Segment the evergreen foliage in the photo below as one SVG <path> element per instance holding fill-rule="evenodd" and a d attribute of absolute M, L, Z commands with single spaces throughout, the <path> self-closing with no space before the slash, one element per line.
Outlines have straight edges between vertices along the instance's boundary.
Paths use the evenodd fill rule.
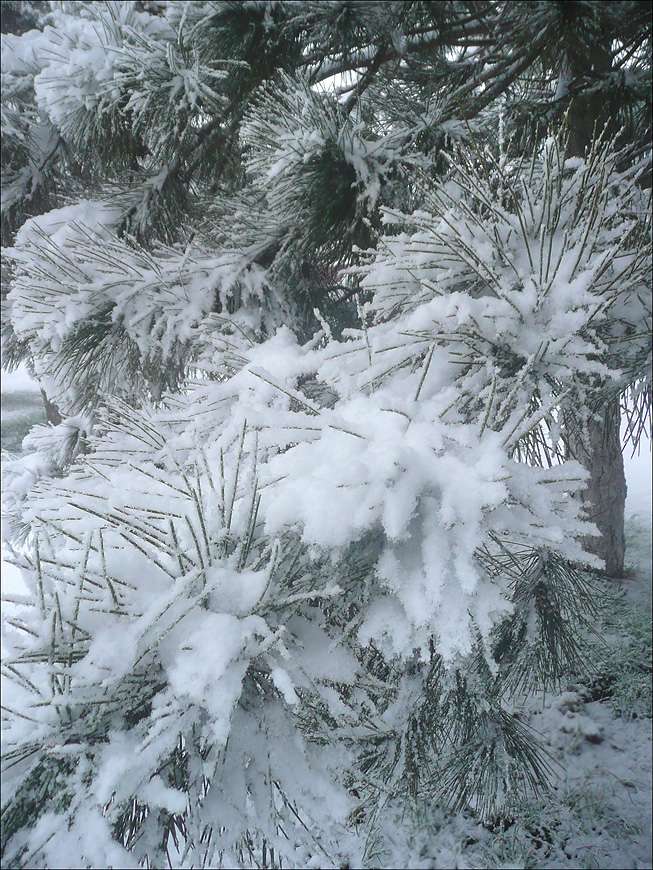
<path fill-rule="evenodd" d="M 587 663 L 587 635 L 599 605 L 585 566 L 599 564 L 581 545 L 593 529 L 572 495 L 585 486 L 587 472 L 566 454 L 571 413 L 581 432 L 611 397 L 632 396 L 629 436 L 636 444 L 650 425 L 650 116 L 650 17 L 643 3 L 359 2 L 344 0 L 168 2 L 12 4 L 22 19 L 3 40 L 3 221 L 3 354 L 7 368 L 25 358 L 64 418 L 57 427 L 34 427 L 23 445 L 28 454 L 5 463 L 5 522 L 29 592 L 6 603 L 3 867 L 49 867 L 59 859 L 93 867 L 367 866 L 381 853 L 385 817 L 399 805 L 417 818 L 430 800 L 496 822 L 531 792 L 547 788 L 550 766 L 533 733 L 511 713 L 511 698 L 527 687 L 549 688 Z M 610 122 L 580 156 L 570 99 L 605 99 Z M 603 66 L 583 66 L 598 46 L 609 55 Z"/>

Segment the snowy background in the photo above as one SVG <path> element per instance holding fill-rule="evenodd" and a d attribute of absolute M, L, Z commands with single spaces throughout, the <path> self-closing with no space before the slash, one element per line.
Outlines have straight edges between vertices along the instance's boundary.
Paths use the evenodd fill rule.
<path fill-rule="evenodd" d="M 18 370 L 12 373 L 1 372 L 1 450 L 16 453 L 20 452 L 22 440 L 32 425 L 46 422 L 44 409 L 38 385 L 31 378 L 22 365 Z M 2 560 L 2 589 L 4 593 L 21 591 L 23 587 L 19 569 L 5 561 L 4 539 L 3 541 Z"/>

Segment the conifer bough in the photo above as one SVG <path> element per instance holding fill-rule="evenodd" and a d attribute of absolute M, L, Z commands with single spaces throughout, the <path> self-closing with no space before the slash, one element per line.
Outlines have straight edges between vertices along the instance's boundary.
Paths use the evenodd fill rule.
<path fill-rule="evenodd" d="M 439 803 L 489 821 L 507 817 L 528 791 L 547 788 L 551 765 L 529 729 L 509 712 L 516 691 L 552 687 L 588 666 L 585 640 L 599 606 L 586 567 L 602 563 L 583 547 L 597 532 L 576 494 L 587 487 L 587 470 L 569 454 L 602 449 L 596 423 L 629 398 L 629 437 L 635 444 L 650 427 L 650 16 L 643 3 L 183 2 L 7 3 L 3 29 L 3 360 L 9 369 L 25 359 L 60 416 L 57 425 L 32 429 L 22 456 L 5 458 L 5 523 L 29 593 L 6 602 L 3 867 L 49 867 L 62 858 L 80 866 L 357 866 L 371 863 L 390 823 Z M 579 129 L 579 109 L 599 106 L 590 135 Z"/>

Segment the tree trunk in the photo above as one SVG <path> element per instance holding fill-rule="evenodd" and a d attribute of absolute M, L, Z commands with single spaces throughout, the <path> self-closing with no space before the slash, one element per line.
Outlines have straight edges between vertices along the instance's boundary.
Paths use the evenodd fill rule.
<path fill-rule="evenodd" d="M 568 438 L 568 450 L 588 470 L 590 477 L 589 486 L 580 496 L 588 516 L 598 527 L 601 536 L 588 536 L 583 542 L 585 549 L 604 560 L 607 573 L 616 578 L 623 578 L 625 543 L 624 520 L 626 485 L 620 434 L 620 410 L 619 397 L 614 397 L 596 418 L 588 421 L 583 434 L 574 426 Z M 568 156 L 584 157 L 593 138 L 601 133 L 605 124 L 609 122 L 609 109 L 602 94 L 597 91 L 577 95 L 570 103 L 567 115 L 568 133 Z M 586 75 L 590 76 L 610 72 L 612 64 L 608 37 L 604 36 L 605 46 L 598 41 L 588 53 L 568 57 L 569 69 L 573 77 Z"/>
<path fill-rule="evenodd" d="M 588 519 L 595 523 L 599 531 L 599 536 L 586 536 L 582 542 L 585 549 L 604 560 L 606 572 L 612 577 L 619 578 L 623 577 L 625 548 L 624 513 L 627 488 L 625 478 L 620 436 L 620 409 L 618 396 L 609 402 L 596 419 L 588 421 L 584 435 L 574 429 L 568 440 L 568 451 L 590 472 L 589 486 L 580 494 Z"/>

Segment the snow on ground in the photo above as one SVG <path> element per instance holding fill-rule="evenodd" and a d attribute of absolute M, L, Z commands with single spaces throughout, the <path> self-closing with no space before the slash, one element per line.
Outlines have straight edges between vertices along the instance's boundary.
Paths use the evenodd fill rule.
<path fill-rule="evenodd" d="M 38 385 L 31 379 L 25 368 L 21 366 L 18 370 L 12 373 L 2 372 L 1 379 L 2 406 L 1 423 L 1 444 L 2 450 L 14 453 L 20 452 L 22 439 L 32 425 L 46 422 L 44 409 Z"/>
<path fill-rule="evenodd" d="M 533 868 L 540 870 L 574 870 L 578 868 L 631 868 L 639 870 L 652 867 L 652 752 L 650 638 L 651 620 L 651 513 L 646 520 L 631 514 L 627 523 L 629 576 L 616 590 L 613 581 L 602 581 L 601 591 L 615 597 L 598 627 L 608 646 L 596 640 L 597 680 L 572 679 L 557 692 L 524 696 L 514 704 L 515 716 L 535 730 L 553 765 L 552 792 L 547 797 L 527 796 L 509 817 L 492 827 L 479 825 L 470 814 L 447 815 L 438 808 L 429 808 L 419 826 L 410 828 L 400 815 L 384 831 L 392 848 L 380 852 L 375 866 L 472 870 L 479 868 Z"/>
<path fill-rule="evenodd" d="M 479 825 L 464 812 L 453 817 L 431 807 L 423 824 L 414 828 L 398 818 L 395 826 L 387 827 L 375 866 L 402 866 L 414 868 L 592 868 L 651 868 L 651 719 L 617 716 L 614 709 L 647 706 L 637 694 L 637 674 L 632 665 L 650 632 L 651 588 L 651 452 L 649 443 L 635 456 L 626 453 L 625 464 L 628 487 L 627 510 L 627 560 L 630 572 L 619 592 L 615 619 L 606 626 L 611 635 L 610 653 L 597 686 L 570 683 L 559 694 L 523 698 L 515 713 L 539 732 L 556 770 L 551 797 L 545 799 L 527 798 L 512 818 L 493 830 Z M 20 450 L 20 443 L 32 424 L 44 421 L 39 390 L 23 368 L 13 374 L 2 374 L 3 449 Z M 19 570 L 5 562 L 3 547 L 2 586 L 4 594 L 22 592 Z M 650 660 L 648 673 L 639 682 L 650 687 Z"/>

